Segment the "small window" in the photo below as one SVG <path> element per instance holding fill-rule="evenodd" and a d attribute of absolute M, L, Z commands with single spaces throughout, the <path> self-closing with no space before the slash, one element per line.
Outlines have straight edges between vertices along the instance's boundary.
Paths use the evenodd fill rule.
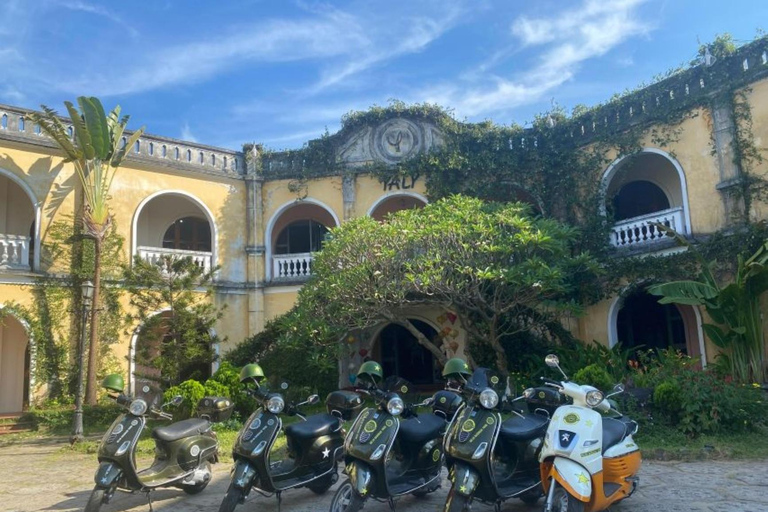
<path fill-rule="evenodd" d="M 72 126 L 69 126 L 67 130 L 68 134 L 70 139 L 72 139 L 74 135 L 74 131 Z"/>
<path fill-rule="evenodd" d="M 167 149 L 166 145 L 162 145 L 161 150 L 161 155 L 164 159 L 167 155 Z"/>
<path fill-rule="evenodd" d="M 21 117 L 19 117 L 18 128 L 18 130 L 22 132 L 25 131 L 25 120 L 23 116 Z"/>
<path fill-rule="evenodd" d="M 215 154 L 211 154 L 211 165 L 214 166 L 216 165 L 216 156 Z"/>
<path fill-rule="evenodd" d="M 175 160 L 179 160 L 180 158 L 180 151 L 178 147 L 176 147 L 174 151 L 175 159 Z"/>
<path fill-rule="evenodd" d="M 228 163 L 228 159 L 227 156 L 224 156 L 223 159 L 223 167 L 226 171 Z"/>
<path fill-rule="evenodd" d="M 199 164 L 204 164 L 204 154 L 203 152 L 199 152 L 198 160 Z"/>
<path fill-rule="evenodd" d="M 138 154 L 139 152 L 140 154 L 140 140 L 136 140 L 135 144 L 134 145 L 134 152 Z"/>
<path fill-rule="evenodd" d="M 121 144 L 121 149 L 125 149 L 125 148 L 127 144 L 127 139 L 126 137 L 122 137 Z"/>
<path fill-rule="evenodd" d="M 149 155 L 154 155 L 154 145 L 151 141 L 148 146 L 148 149 Z"/>
<path fill-rule="evenodd" d="M 190 162 L 192 161 L 192 151 L 188 149 L 187 152 L 187 161 Z"/>
<path fill-rule="evenodd" d="M 39 124 L 35 124 L 33 130 L 36 135 L 41 135 L 42 132 L 41 127 Z"/>
<path fill-rule="evenodd" d="M 3 114 L 1 119 L 0 120 L 0 125 L 2 128 L 3 129 L 7 129 L 8 123 L 8 118 L 7 114 Z"/>
<path fill-rule="evenodd" d="M 328 229 L 322 224 L 313 220 L 300 220 L 292 223 L 285 227 L 280 233 L 277 238 L 275 246 L 275 254 L 295 254 L 316 252 L 321 250 L 324 237 L 328 233 Z"/>

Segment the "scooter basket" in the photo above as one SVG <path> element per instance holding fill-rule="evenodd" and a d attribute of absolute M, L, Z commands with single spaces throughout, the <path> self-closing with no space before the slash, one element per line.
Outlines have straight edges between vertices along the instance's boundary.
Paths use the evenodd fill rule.
<path fill-rule="evenodd" d="M 231 416 L 234 406 L 233 402 L 230 399 L 222 397 L 203 397 L 198 403 L 197 411 L 199 417 L 208 419 L 213 422 L 219 422 L 226 421 Z"/>
<path fill-rule="evenodd" d="M 363 407 L 363 399 L 357 392 L 339 390 L 330 393 L 326 399 L 326 406 L 329 414 L 341 417 L 343 420 L 347 421 L 356 417 Z"/>

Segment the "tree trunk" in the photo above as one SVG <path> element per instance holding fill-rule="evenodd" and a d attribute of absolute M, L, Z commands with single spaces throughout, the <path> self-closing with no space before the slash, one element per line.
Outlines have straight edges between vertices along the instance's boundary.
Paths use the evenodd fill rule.
<path fill-rule="evenodd" d="M 496 362 L 498 370 L 505 375 L 507 374 L 507 360 L 506 353 L 503 347 L 500 343 L 497 336 L 497 317 L 494 317 L 490 323 L 489 330 L 490 328 L 489 341 L 491 346 L 496 354 Z"/>
<path fill-rule="evenodd" d="M 442 351 L 429 340 L 406 318 L 398 318 L 393 320 L 405 327 L 416 339 L 418 343 L 429 350 L 440 364 L 441 366 L 445 364 L 446 360 L 445 356 Z"/>
<path fill-rule="evenodd" d="M 94 239 L 94 278 L 93 282 L 94 288 L 91 306 L 90 343 L 89 347 L 88 370 L 86 392 L 85 400 L 87 405 L 96 405 L 97 401 L 97 385 L 99 355 L 98 322 L 98 318 L 100 299 L 101 256 L 102 244 L 102 239 L 97 236 Z"/>

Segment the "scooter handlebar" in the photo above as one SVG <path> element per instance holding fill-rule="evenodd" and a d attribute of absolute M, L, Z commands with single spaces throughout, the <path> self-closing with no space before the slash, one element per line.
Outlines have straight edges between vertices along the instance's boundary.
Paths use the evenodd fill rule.
<path fill-rule="evenodd" d="M 558 381 L 544 377 L 540 377 L 541 381 L 548 385 L 560 388 L 562 387 L 562 383 Z"/>

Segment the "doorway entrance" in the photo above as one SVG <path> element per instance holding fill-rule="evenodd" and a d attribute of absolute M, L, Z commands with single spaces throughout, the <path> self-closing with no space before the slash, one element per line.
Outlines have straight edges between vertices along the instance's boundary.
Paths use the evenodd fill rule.
<path fill-rule="evenodd" d="M 385 378 L 391 375 L 396 375 L 405 379 L 417 386 L 431 387 L 439 380 L 441 368 L 435 363 L 433 354 L 426 348 L 419 344 L 415 336 L 404 327 L 397 324 L 389 324 L 380 331 L 375 346 L 374 355 L 381 362 Z M 442 343 L 436 330 L 427 323 L 419 320 L 410 319 L 411 323 L 429 340 L 438 347 Z"/>

